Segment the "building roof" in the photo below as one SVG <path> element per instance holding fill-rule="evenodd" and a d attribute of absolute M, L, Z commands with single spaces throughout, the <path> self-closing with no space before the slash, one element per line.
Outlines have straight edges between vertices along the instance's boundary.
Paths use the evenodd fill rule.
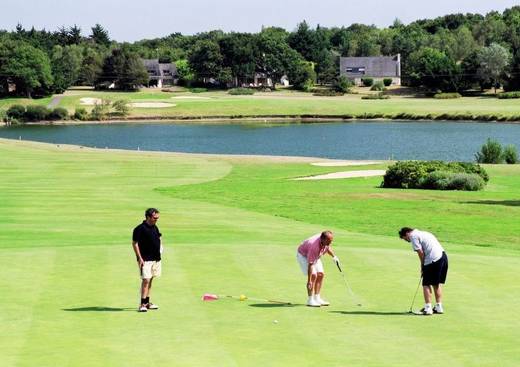
<path fill-rule="evenodd" d="M 400 54 L 393 56 L 363 57 L 340 57 L 340 74 L 355 77 L 365 76 L 368 77 L 401 77 Z"/>
<path fill-rule="evenodd" d="M 159 63 L 159 59 L 141 59 L 144 65 L 148 72 L 150 79 L 171 79 L 177 75 L 177 71 L 175 63 Z"/>

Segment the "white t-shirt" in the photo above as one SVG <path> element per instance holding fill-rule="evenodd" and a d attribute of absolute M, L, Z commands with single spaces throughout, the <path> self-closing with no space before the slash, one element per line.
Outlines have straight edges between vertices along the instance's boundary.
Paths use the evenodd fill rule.
<path fill-rule="evenodd" d="M 424 265 L 427 265 L 438 260 L 442 257 L 444 250 L 434 235 L 428 232 L 422 231 L 415 229 L 410 234 L 410 240 L 414 251 L 422 250 L 424 254 Z"/>

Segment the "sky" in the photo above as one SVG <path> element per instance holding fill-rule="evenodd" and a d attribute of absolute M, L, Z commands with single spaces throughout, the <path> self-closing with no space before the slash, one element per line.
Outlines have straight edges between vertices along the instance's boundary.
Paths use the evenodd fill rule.
<path fill-rule="evenodd" d="M 150 1 L 134 0 L 0 0 L 0 29 L 13 30 L 19 22 L 28 30 L 33 26 L 38 29 L 55 30 L 62 26 L 78 25 L 82 30 L 83 35 L 88 36 L 91 32 L 91 27 L 98 23 L 108 30 L 111 38 L 120 41 L 132 41 L 166 36 L 172 33 L 192 34 L 218 29 L 225 31 L 248 32 L 259 32 L 263 26 L 278 26 L 290 31 L 295 29 L 298 23 L 305 19 L 313 28 L 318 24 L 326 27 L 339 26 L 348 26 L 353 23 L 373 24 L 379 27 L 388 27 L 397 18 L 406 24 L 418 19 L 431 18 L 452 13 L 477 13 L 484 14 L 494 10 L 501 12 L 505 9 L 520 4 L 520 0 L 515 1 L 503 0 L 367 0 L 270 0 L 156 0 Z"/>

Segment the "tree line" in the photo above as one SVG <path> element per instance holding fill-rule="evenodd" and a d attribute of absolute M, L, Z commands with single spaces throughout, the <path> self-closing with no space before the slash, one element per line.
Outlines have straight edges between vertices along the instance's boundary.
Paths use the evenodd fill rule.
<path fill-rule="evenodd" d="M 156 58 L 163 62 L 176 62 L 180 84 L 196 86 L 211 83 L 218 86 L 240 85 L 251 80 L 255 73 L 260 73 L 276 81 L 286 74 L 294 87 L 303 89 L 315 83 L 326 84 L 337 82 L 339 75 L 339 56 L 373 56 L 402 54 L 402 84 L 446 92 L 485 89 L 503 87 L 507 90 L 520 90 L 520 6 L 514 6 L 501 13 L 496 11 L 485 14 L 452 14 L 432 19 L 418 20 L 406 25 L 396 19 L 391 26 L 382 29 L 372 25 L 354 24 L 347 27 L 310 27 L 304 20 L 293 31 L 267 26 L 257 33 L 226 33 L 219 30 L 190 35 L 174 33 L 165 37 L 122 44 L 110 39 L 108 31 L 99 24 L 91 28 L 89 36 L 84 36 L 80 27 L 61 28 L 56 31 L 25 29 L 20 25 L 12 32 L 0 31 L 0 95 L 7 95 L 16 86 L 14 93 L 27 96 L 41 96 L 63 91 L 72 85 L 87 85 L 102 88 L 113 82 L 117 89 L 132 90 L 148 83 L 148 75 L 140 58 Z"/>

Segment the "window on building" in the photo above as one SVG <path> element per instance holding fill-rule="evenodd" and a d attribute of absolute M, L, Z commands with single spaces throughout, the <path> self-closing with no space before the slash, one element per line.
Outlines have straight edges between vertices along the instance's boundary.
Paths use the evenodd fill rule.
<path fill-rule="evenodd" d="M 365 74 L 365 67 L 347 67 L 346 70 L 347 73 L 354 73 L 361 74 Z"/>

